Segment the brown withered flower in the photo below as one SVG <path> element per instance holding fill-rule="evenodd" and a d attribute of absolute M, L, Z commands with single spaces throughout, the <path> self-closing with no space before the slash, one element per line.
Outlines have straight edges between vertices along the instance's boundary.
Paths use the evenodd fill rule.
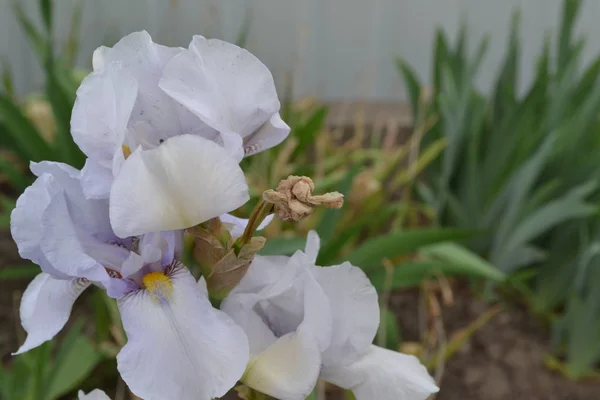
<path fill-rule="evenodd" d="M 317 206 L 324 206 L 328 208 L 341 208 L 344 201 L 344 195 L 338 192 L 332 192 L 319 195 L 312 195 L 315 188 L 313 181 L 309 177 L 292 175 L 280 182 L 275 190 L 268 190 L 263 193 L 263 200 L 274 205 L 274 210 L 277 217 L 285 221 L 299 221 L 312 213 L 313 209 Z"/>

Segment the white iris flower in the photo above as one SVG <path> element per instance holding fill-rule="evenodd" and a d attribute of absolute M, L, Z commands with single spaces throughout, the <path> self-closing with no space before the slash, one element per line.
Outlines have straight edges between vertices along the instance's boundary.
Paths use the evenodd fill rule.
<path fill-rule="evenodd" d="M 79 171 L 65 164 L 45 162 L 30 166 L 38 178 L 20 197 L 11 216 L 11 232 L 21 256 L 38 264 L 43 271 L 30 284 L 23 295 L 20 311 L 22 325 L 27 332 L 27 338 L 17 353 L 25 352 L 51 339 L 64 327 L 76 299 L 91 283 L 104 288 L 109 296 L 116 298 L 128 341 L 116 358 L 119 372 L 133 393 L 144 399 L 182 399 L 207 400 L 224 395 L 243 374 L 249 357 L 248 342 L 243 330 L 225 313 L 212 307 L 207 295 L 199 289 L 193 276 L 178 260 L 182 239 L 182 231 L 167 231 L 123 238 L 116 235 L 109 223 L 109 199 L 87 199 L 82 192 Z M 213 201 L 223 203 L 228 192 L 212 192 Z M 206 217 L 211 219 L 226 208 Z"/>
<path fill-rule="evenodd" d="M 289 134 L 289 128 L 278 115 L 280 106 L 271 73 L 257 58 L 247 51 L 227 42 L 195 36 L 187 49 L 167 47 L 154 43 L 146 32 L 137 32 L 124 37 L 113 48 L 101 47 L 95 51 L 93 59 L 94 71 L 82 82 L 72 114 L 71 129 L 74 140 L 88 157 L 83 172 L 82 184 L 87 198 L 110 198 L 110 220 L 116 234 L 121 237 L 133 236 L 148 232 L 187 228 L 207 219 L 207 215 L 234 209 L 248 200 L 248 189 L 238 163 L 244 155 L 250 155 L 278 144 Z M 228 196 L 216 198 L 211 194 L 222 192 L 224 188 L 231 189 Z M 209 200 L 202 204 L 197 203 L 199 198 Z"/>
<path fill-rule="evenodd" d="M 251 357 L 242 381 L 258 391 L 283 400 L 306 399 L 320 378 L 352 391 L 358 400 L 422 400 L 439 390 L 432 378 L 417 358 L 372 345 L 379 323 L 379 309 L 376 291 L 363 271 L 347 262 L 337 266 L 321 267 L 315 265 L 319 247 L 319 239 L 316 233 L 310 231 L 305 252 L 298 251 L 291 257 L 277 256 L 265 257 L 257 256 L 243 279 L 220 306 L 245 330 L 249 341 Z"/>

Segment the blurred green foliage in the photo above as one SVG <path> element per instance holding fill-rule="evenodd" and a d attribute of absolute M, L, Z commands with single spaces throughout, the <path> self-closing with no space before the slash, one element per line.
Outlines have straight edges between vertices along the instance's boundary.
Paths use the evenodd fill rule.
<path fill-rule="evenodd" d="M 598 244 L 589 238 L 598 220 L 600 164 L 596 161 L 600 150 L 600 123 L 598 117 L 600 109 L 600 56 L 583 68 L 582 61 L 583 39 L 574 37 L 575 24 L 581 0 L 564 0 L 556 49 L 552 52 L 549 35 L 539 56 L 534 77 L 529 87 L 521 93 L 519 89 L 519 61 L 521 50 L 518 12 L 513 17 L 507 49 L 492 92 L 487 96 L 476 87 L 475 80 L 487 48 L 488 37 L 479 42 L 473 55 L 468 54 L 466 25 L 462 27 L 454 46 L 442 31 L 438 31 L 434 46 L 431 97 L 426 96 L 426 89 L 406 62 L 398 59 L 398 67 L 404 79 L 417 122 L 434 114 L 440 120 L 425 138 L 425 142 L 445 138 L 448 143 L 443 155 L 427 167 L 417 187 L 422 198 L 435 209 L 437 223 L 443 226 L 453 226 L 478 231 L 469 241 L 469 247 L 506 273 L 513 273 L 527 267 L 531 273 L 522 275 L 530 278 L 523 287 L 534 310 L 546 314 L 566 306 L 567 312 L 555 324 L 560 331 L 560 343 L 568 344 L 568 366 L 573 376 L 578 377 L 600 360 L 600 349 L 597 344 L 598 327 L 590 323 L 600 324 L 600 299 L 585 291 L 578 282 L 600 284 L 599 264 L 595 257 Z"/>
<path fill-rule="evenodd" d="M 3 66 L 2 77 L 3 86 L 0 95 L 0 172 L 11 187 L 18 191 L 22 190 L 32 182 L 32 176 L 26 172 L 30 161 L 52 160 L 68 163 L 79 168 L 83 166 L 84 156 L 74 142 L 70 134 L 70 119 L 76 91 L 80 81 L 79 74 L 73 68 L 74 58 L 78 51 L 78 41 L 81 18 L 81 2 L 77 1 L 73 2 L 73 7 L 70 33 L 62 48 L 56 50 L 53 23 L 53 2 L 49 0 L 40 0 L 39 9 L 44 26 L 39 29 L 25 13 L 21 3 L 15 0 L 13 4 L 15 14 L 29 41 L 45 74 L 44 95 L 32 98 L 23 103 L 17 99 L 13 89 L 11 67 L 6 61 Z"/>
<path fill-rule="evenodd" d="M 0 390 L 1 398 L 7 400 L 54 400 L 78 388 L 104 357 L 81 330 L 84 321 L 78 320 L 71 328 L 65 337 L 58 344 L 57 341 L 47 342 L 35 349 L 16 357 L 10 369 L 0 366 Z"/>

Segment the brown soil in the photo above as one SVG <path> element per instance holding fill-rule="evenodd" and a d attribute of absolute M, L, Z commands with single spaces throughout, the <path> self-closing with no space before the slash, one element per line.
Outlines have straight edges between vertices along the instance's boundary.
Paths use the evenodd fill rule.
<path fill-rule="evenodd" d="M 446 363 L 437 400 L 466 400 L 471 399 L 502 400 L 600 400 L 600 382 L 572 382 L 562 376 L 549 371 L 544 365 L 543 358 L 549 351 L 549 338 L 545 327 L 518 307 L 508 306 L 472 335 L 469 341 Z M 449 337 L 454 332 L 467 326 L 490 307 L 487 304 L 471 296 L 468 290 L 464 289 L 455 294 L 454 305 L 442 308 L 444 327 Z M 395 294 L 391 300 L 391 306 L 398 316 L 401 326 L 404 340 L 419 340 L 417 307 L 418 295 L 414 290 Z"/>
<path fill-rule="evenodd" d="M 19 339 L 16 332 L 23 332 L 19 326 L 19 318 L 18 309 L 20 302 L 20 296 L 29 282 L 25 280 L 0 280 L 0 361 L 5 361 L 7 356 L 18 348 Z M 19 256 L 17 252 L 16 247 L 9 233 L 0 231 L 0 269 L 9 266 L 24 264 L 24 262 Z"/>

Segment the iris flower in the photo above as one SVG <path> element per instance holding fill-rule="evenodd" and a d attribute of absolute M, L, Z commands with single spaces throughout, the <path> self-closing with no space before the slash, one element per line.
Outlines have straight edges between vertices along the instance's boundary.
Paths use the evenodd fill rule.
<path fill-rule="evenodd" d="M 166 231 L 122 238 L 116 235 L 109 222 L 109 199 L 86 199 L 81 187 L 80 171 L 61 163 L 43 162 L 30 167 L 38 179 L 20 196 L 11 217 L 11 231 L 21 256 L 38 264 L 43 270 L 28 286 L 23 296 L 20 309 L 21 321 L 28 337 L 16 353 L 25 352 L 54 337 L 66 323 L 75 300 L 88 287 L 93 284 L 105 289 L 108 295 L 116 299 L 128 341 L 116 358 L 119 372 L 133 393 L 144 399 L 194 399 L 207 400 L 224 395 L 242 375 L 248 360 L 248 342 L 243 330 L 225 313 L 213 308 L 205 293 L 199 289 L 193 276 L 178 259 L 183 231 Z M 220 192 L 213 191 L 206 197 L 194 198 L 198 207 L 202 209 L 204 200 L 225 204 L 230 191 L 238 188 L 225 185 Z M 226 210 L 214 210 L 205 217 L 211 218 Z M 145 198 L 149 208 L 153 199 Z"/>
<path fill-rule="evenodd" d="M 362 270 L 348 263 L 327 267 L 315 266 L 319 245 L 317 233 L 310 231 L 304 252 L 298 251 L 291 257 L 280 256 L 256 257 L 241 282 L 222 303 L 221 309 L 230 315 L 246 332 L 250 347 L 250 361 L 242 381 L 256 390 L 282 400 L 304 399 L 310 394 L 319 378 L 352 391 L 358 400 L 422 400 L 439 389 L 417 358 L 372 345 L 379 323 L 379 309 L 376 291 Z"/>
<path fill-rule="evenodd" d="M 93 53 L 93 72 L 80 84 L 70 125 L 73 138 L 88 158 L 82 172 L 83 193 L 89 198 L 110 198 L 110 220 L 116 234 L 122 238 L 149 232 L 186 228 L 202 222 L 214 207 L 241 204 L 248 200 L 243 173 L 237 164 L 242 158 L 279 144 L 289 134 L 289 128 L 279 117 L 280 106 L 271 73 L 253 54 L 232 44 L 218 40 L 195 36 L 187 49 L 166 47 L 152 42 L 147 32 L 130 33 L 111 48 L 101 47 Z M 234 182 L 240 189 L 227 198 L 213 199 L 209 209 L 197 206 L 196 198 L 215 192 L 212 187 Z"/>

